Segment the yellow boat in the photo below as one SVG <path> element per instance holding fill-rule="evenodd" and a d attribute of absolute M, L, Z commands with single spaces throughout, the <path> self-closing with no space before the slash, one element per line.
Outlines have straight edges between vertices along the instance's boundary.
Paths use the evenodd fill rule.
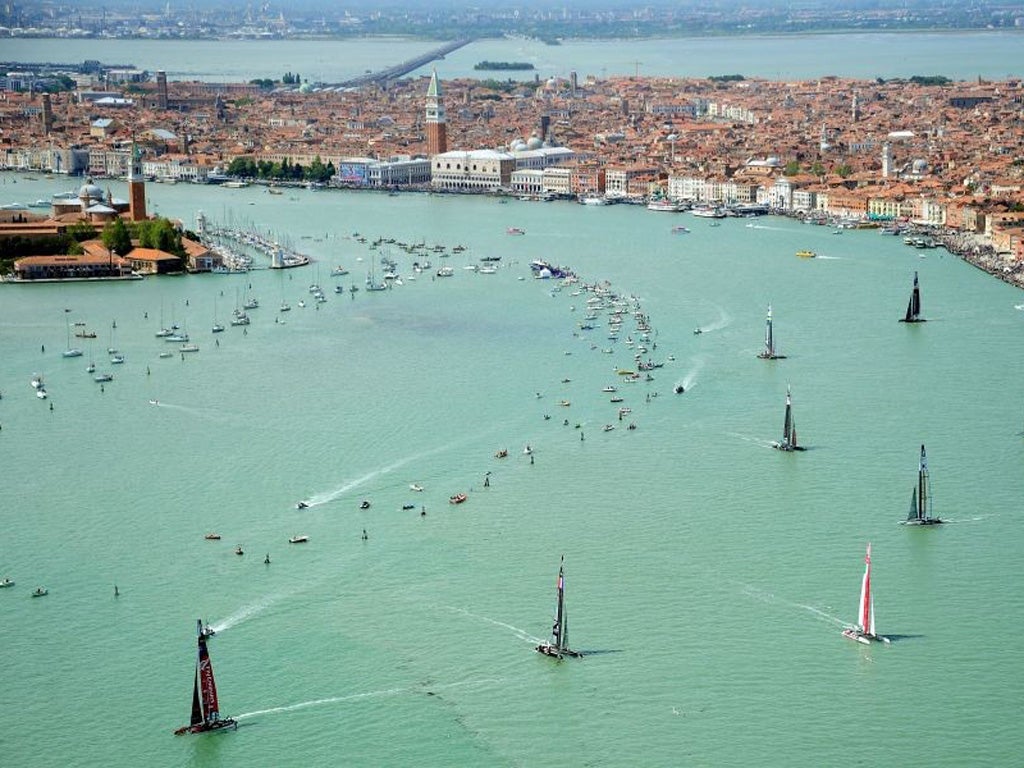
<path fill-rule="evenodd" d="M 816 252 L 809 250 L 801 250 L 796 252 L 796 255 L 801 258 L 814 258 L 817 256 Z"/>

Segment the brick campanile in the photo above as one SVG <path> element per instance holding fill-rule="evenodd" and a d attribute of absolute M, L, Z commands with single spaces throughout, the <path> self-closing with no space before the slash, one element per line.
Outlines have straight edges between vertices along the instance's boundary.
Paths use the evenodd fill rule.
<path fill-rule="evenodd" d="M 433 155 L 447 152 L 446 119 L 442 92 L 435 69 L 432 73 L 427 93 L 426 106 L 426 133 L 427 155 Z"/>
<path fill-rule="evenodd" d="M 131 164 L 128 180 L 129 190 L 129 213 L 131 221 L 141 221 L 147 218 L 146 206 L 145 181 L 143 176 L 141 159 L 138 151 L 133 141 Z"/>

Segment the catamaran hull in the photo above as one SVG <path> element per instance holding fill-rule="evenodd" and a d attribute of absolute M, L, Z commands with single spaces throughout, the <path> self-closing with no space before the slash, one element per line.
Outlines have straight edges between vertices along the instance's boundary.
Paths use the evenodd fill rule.
<path fill-rule="evenodd" d="M 228 718 L 209 723 L 204 723 L 188 726 L 184 726 L 174 731 L 174 735 L 196 734 L 208 732 L 214 732 L 226 730 L 237 730 L 237 721 L 233 719 Z"/>
<path fill-rule="evenodd" d="M 866 645 L 871 645 L 872 642 L 879 642 L 887 644 L 891 641 L 883 636 L 871 635 L 855 629 L 844 629 L 842 635 L 850 639 Z"/>
<path fill-rule="evenodd" d="M 770 360 L 786 359 L 787 355 L 771 354 L 762 352 L 757 354 L 758 359 Z"/>
<path fill-rule="evenodd" d="M 935 525 L 944 523 L 943 519 L 935 518 L 929 518 L 925 519 L 919 519 L 904 521 L 901 524 L 913 526 L 922 526 Z"/>
<path fill-rule="evenodd" d="M 535 650 L 541 654 L 560 659 L 564 657 L 582 658 L 583 654 L 582 652 L 566 649 L 560 649 L 556 646 L 545 643 L 537 646 Z"/>
<path fill-rule="evenodd" d="M 772 444 L 772 447 L 780 451 L 787 452 L 791 452 L 804 451 L 807 449 L 802 446 L 795 446 L 777 442 Z"/>
<path fill-rule="evenodd" d="M 904 318 L 900 318 L 898 322 L 905 323 L 921 323 L 928 321 L 924 318 L 908 319 Z"/>

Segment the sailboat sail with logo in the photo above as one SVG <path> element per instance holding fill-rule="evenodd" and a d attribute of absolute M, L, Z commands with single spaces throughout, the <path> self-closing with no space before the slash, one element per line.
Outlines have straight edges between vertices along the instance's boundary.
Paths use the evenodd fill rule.
<path fill-rule="evenodd" d="M 865 560 L 865 571 L 863 576 L 858 611 L 857 623 L 853 626 L 845 628 L 842 632 L 843 636 L 864 644 L 869 645 L 873 642 L 890 643 L 889 639 L 876 633 L 873 597 L 871 586 L 871 544 L 868 542 Z"/>
<path fill-rule="evenodd" d="M 564 554 L 559 567 L 556 591 L 556 607 L 550 641 L 539 644 L 535 650 L 545 655 L 559 659 L 566 657 L 578 658 L 583 656 L 582 652 L 569 649 L 567 614 L 565 608 L 564 581 Z"/>
<path fill-rule="evenodd" d="M 193 734 L 237 728 L 237 720 L 221 717 L 213 670 L 207 647 L 208 634 L 204 629 L 202 619 L 197 620 L 198 652 L 195 672 L 190 723 L 175 730 L 174 735 Z"/>

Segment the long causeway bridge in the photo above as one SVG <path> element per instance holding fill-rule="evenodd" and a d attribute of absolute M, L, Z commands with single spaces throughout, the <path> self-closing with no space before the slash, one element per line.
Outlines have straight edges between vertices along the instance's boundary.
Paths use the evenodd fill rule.
<path fill-rule="evenodd" d="M 401 77 L 419 68 L 432 61 L 443 58 L 448 54 L 473 42 L 471 37 L 450 42 L 416 57 L 379 71 L 366 73 L 357 77 L 338 83 L 326 84 L 326 87 L 343 88 L 354 88 L 372 84 L 382 84 Z"/>

